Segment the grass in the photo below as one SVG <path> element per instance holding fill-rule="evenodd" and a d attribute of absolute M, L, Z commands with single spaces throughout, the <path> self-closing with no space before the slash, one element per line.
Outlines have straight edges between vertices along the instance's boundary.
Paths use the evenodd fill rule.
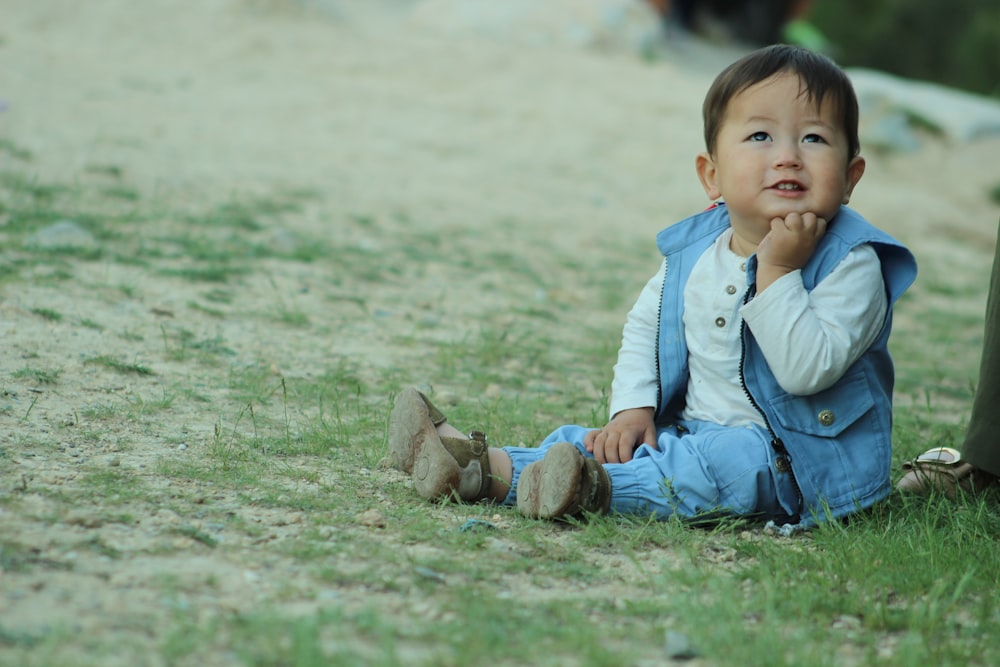
<path fill-rule="evenodd" d="M 26 380 L 37 385 L 52 385 L 57 384 L 62 369 L 44 369 L 29 367 L 25 367 L 14 372 L 12 375 L 13 379 Z"/>
<path fill-rule="evenodd" d="M 129 362 L 123 361 L 114 356 L 106 354 L 102 354 L 85 360 L 85 364 L 91 364 L 99 366 L 125 374 L 148 375 L 155 374 L 151 368 L 138 362 Z"/>
<path fill-rule="evenodd" d="M 50 308 L 32 308 L 31 312 L 41 318 L 47 320 L 54 322 L 59 322 L 62 318 L 62 314 Z"/>
<path fill-rule="evenodd" d="M 337 241 L 302 221 L 308 209 L 324 205 L 313 192 L 285 192 L 205 204 L 204 211 L 180 210 L 145 200 L 114 164 L 87 169 L 71 187 L 18 175 L 1 178 L 14 261 L 64 262 L 73 275 L 111 275 L 35 287 L 43 297 L 73 290 L 81 316 L 43 304 L 27 312 L 62 340 L 78 335 L 80 347 L 54 355 L 45 345 L 21 355 L 0 395 L 0 413 L 14 417 L 13 434 L 0 441 L 0 663 L 32 666 L 129 664 L 204 665 L 538 665 L 669 665 L 667 641 L 682 637 L 697 665 L 992 665 L 1000 661 L 1000 616 L 994 592 L 1000 583 L 1000 497 L 891 498 L 869 513 L 792 538 L 766 536 L 756 524 L 733 521 L 697 528 L 677 522 L 603 516 L 562 524 L 531 521 L 499 506 L 424 503 L 404 475 L 382 467 L 388 407 L 401 387 L 423 383 L 456 426 L 476 425 L 502 444 L 535 444 L 556 424 L 601 422 L 623 314 L 645 277 L 626 272 L 637 248 L 610 244 L 572 296 L 558 289 L 578 273 L 575 253 L 547 248 L 543 260 L 500 247 L 476 255 L 483 231 L 469 237 L 400 215 L 340 215 Z M 974 386 L 982 320 L 957 306 L 979 302 L 983 292 L 942 275 L 926 276 L 922 296 L 901 303 L 906 318 L 893 343 L 898 365 L 895 466 L 932 442 L 959 446 Z M 104 243 L 100 258 L 36 252 L 16 241 L 75 211 Z M 268 228 L 286 225 L 309 251 L 266 243 Z M 51 610 L 43 624 L 22 613 L 31 599 Z M 375 251 L 357 239 L 375 233 L 391 240 Z M 110 588 L 116 604 L 94 611 Z M 95 619 L 82 633 L 74 618 Z M 493 289 L 493 302 L 475 298 Z"/>

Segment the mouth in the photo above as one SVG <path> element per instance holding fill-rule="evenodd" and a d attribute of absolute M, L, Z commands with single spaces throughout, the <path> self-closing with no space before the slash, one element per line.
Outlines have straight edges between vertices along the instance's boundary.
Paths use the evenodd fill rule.
<path fill-rule="evenodd" d="M 803 185 L 795 181 L 781 181 L 771 186 L 771 188 L 780 191 L 792 192 L 803 191 L 806 189 Z"/>

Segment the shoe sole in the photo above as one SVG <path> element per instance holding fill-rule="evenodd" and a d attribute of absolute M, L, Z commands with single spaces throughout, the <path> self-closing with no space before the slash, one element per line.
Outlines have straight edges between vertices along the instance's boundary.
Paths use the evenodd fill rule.
<path fill-rule="evenodd" d="M 522 471 L 517 488 L 517 508 L 523 514 L 532 518 L 549 519 L 572 515 L 579 509 L 582 477 L 585 461 L 583 456 L 577 448 L 570 443 L 555 443 L 545 455 L 543 459 L 530 464 Z"/>
<path fill-rule="evenodd" d="M 406 388 L 398 395 L 391 413 L 388 433 L 390 449 L 394 467 L 408 474 L 412 473 L 415 457 L 416 441 L 429 432 L 436 432 L 428 414 L 427 407 L 420 393 L 415 388 Z"/>
<path fill-rule="evenodd" d="M 433 426 L 431 432 L 420 432 L 414 440 L 414 460 L 411 478 L 415 489 L 420 496 L 428 500 L 445 499 L 460 491 L 462 472 L 455 459 L 442 443 Z"/>
<path fill-rule="evenodd" d="M 424 397 L 415 388 L 407 388 L 402 391 L 397 398 L 390 417 L 389 430 L 389 443 L 394 466 L 405 473 L 410 474 L 417 494 L 426 499 L 436 499 L 448 497 L 459 488 L 461 480 L 461 470 L 454 458 L 443 445 L 431 418 Z"/>

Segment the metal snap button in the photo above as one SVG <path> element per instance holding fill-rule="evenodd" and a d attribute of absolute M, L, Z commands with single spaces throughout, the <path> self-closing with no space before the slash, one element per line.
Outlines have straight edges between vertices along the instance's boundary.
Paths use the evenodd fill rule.
<path fill-rule="evenodd" d="M 474 430 L 468 434 L 470 448 L 474 455 L 478 456 L 488 449 L 487 438 L 485 432 Z"/>
<path fill-rule="evenodd" d="M 728 285 L 725 289 L 726 293 L 730 295 L 732 295 L 736 293 L 737 289 L 735 285 Z"/>
<path fill-rule="evenodd" d="M 825 409 L 819 412 L 818 417 L 819 422 L 824 426 L 831 426 L 835 421 L 835 414 L 830 409 Z"/>
<path fill-rule="evenodd" d="M 722 317 L 717 317 L 715 321 L 716 326 L 721 328 L 722 326 L 723 328 L 726 324 L 726 320 Z"/>

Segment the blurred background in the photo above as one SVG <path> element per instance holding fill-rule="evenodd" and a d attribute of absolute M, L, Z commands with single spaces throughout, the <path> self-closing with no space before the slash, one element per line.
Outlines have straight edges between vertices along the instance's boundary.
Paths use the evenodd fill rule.
<path fill-rule="evenodd" d="M 810 20 L 830 41 L 838 60 L 845 66 L 871 67 L 904 77 L 932 81 L 1000 98 L 1000 3 L 995 0 L 933 0 L 918 2 L 910 0 L 819 0 L 813 3 Z"/>
<path fill-rule="evenodd" d="M 910 0 L 748 0 L 741 2 L 730 0 L 649 0 L 669 24 L 677 24 L 713 41 L 741 41 L 754 44 L 788 41 L 829 53 L 843 66 L 873 68 L 907 78 L 925 80 L 1000 98 L 1000 3 L 995 0 L 928 0 L 917 2 Z"/>

